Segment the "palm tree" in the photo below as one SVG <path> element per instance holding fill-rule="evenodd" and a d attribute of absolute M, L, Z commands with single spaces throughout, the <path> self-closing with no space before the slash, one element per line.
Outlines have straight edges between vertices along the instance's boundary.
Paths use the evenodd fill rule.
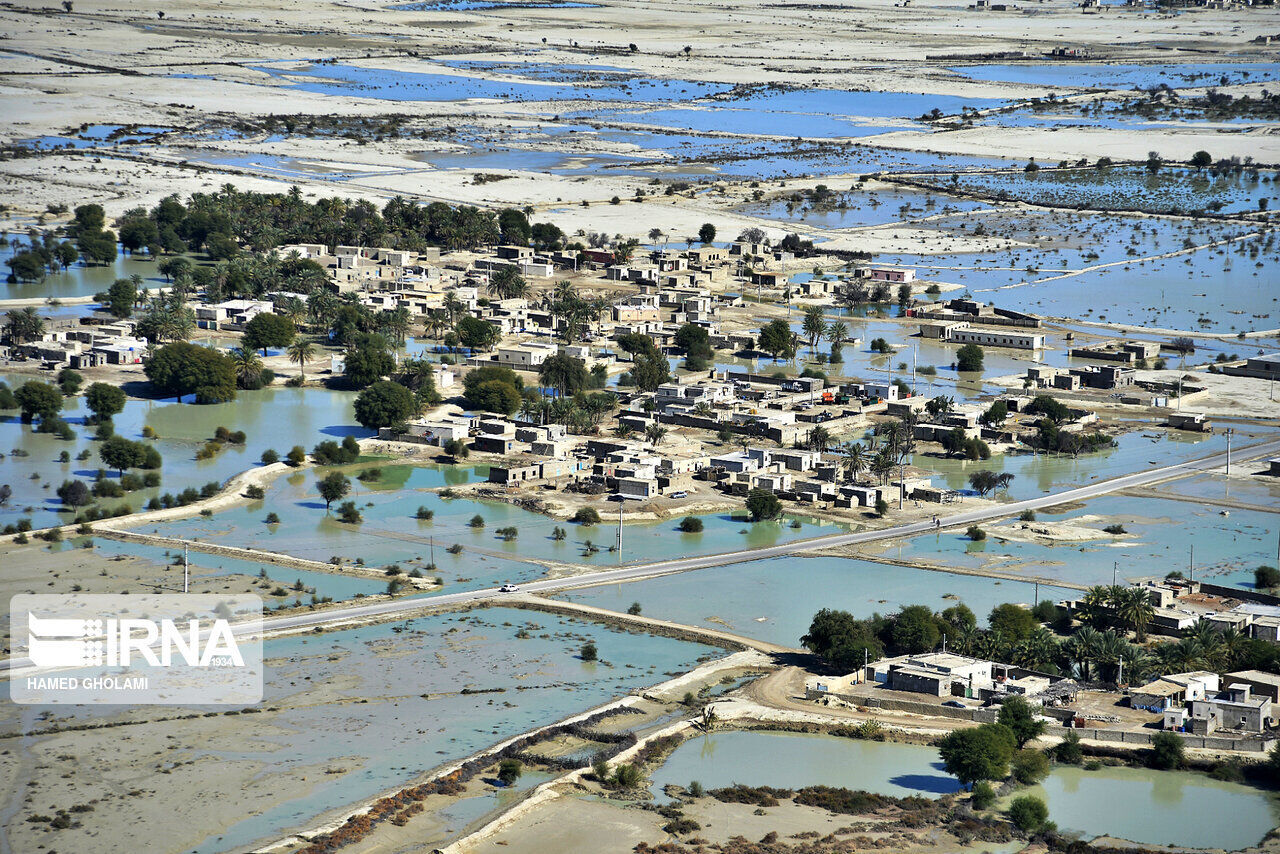
<path fill-rule="evenodd" d="M 825 335 L 827 340 L 831 345 L 831 361 L 838 361 L 843 359 L 836 360 L 837 355 L 841 353 L 841 349 L 846 341 L 850 340 L 850 333 L 848 324 L 843 321 L 833 321 L 826 329 Z"/>
<path fill-rule="evenodd" d="M 253 350 L 242 347 L 231 350 L 234 371 L 238 382 L 242 387 L 247 388 L 255 384 L 260 377 L 264 368 L 262 361 Z"/>
<path fill-rule="evenodd" d="M 809 432 L 806 443 L 810 449 L 820 452 L 826 452 L 831 440 L 831 432 L 821 425 L 815 425 Z"/>
<path fill-rule="evenodd" d="M 1093 667 L 1098 660 L 1102 645 L 1103 634 L 1090 626 L 1082 626 L 1064 645 L 1064 652 L 1069 660 L 1074 664 L 1077 673 L 1081 681 L 1088 682 L 1092 681 Z"/>
<path fill-rule="evenodd" d="M 442 307 L 448 318 L 448 325 L 451 327 L 455 324 L 459 316 L 466 310 L 466 306 L 456 295 L 453 291 L 449 291 L 445 295 L 442 303 Z"/>
<path fill-rule="evenodd" d="M 710 403 L 706 401 L 699 401 L 694 405 L 693 410 L 694 414 L 704 418 L 709 418 L 713 416 L 714 411 Z"/>
<path fill-rule="evenodd" d="M 823 315 L 823 310 L 821 306 L 811 306 L 805 308 L 802 323 L 802 329 L 808 340 L 811 358 L 816 358 L 816 349 L 818 340 L 824 335 L 827 329 Z"/>
<path fill-rule="evenodd" d="M 1055 662 L 1059 653 L 1059 643 L 1053 634 L 1043 627 L 1037 627 L 1029 637 L 1020 644 L 1015 652 L 1015 661 L 1019 666 L 1038 671 L 1043 671 Z"/>
<path fill-rule="evenodd" d="M 843 464 L 846 471 L 846 477 L 849 482 L 856 482 L 861 473 L 867 469 L 868 464 L 866 448 L 862 443 L 856 442 L 848 442 L 841 446 L 840 450 L 844 457 Z"/>
<path fill-rule="evenodd" d="M 299 365 L 300 373 L 303 382 L 305 383 L 305 364 L 314 358 L 315 348 L 312 342 L 304 338 L 298 337 L 287 347 L 287 354 L 290 361 Z"/>
<path fill-rule="evenodd" d="M 383 313 L 381 320 L 381 327 L 395 343 L 397 347 L 402 347 L 411 327 L 411 320 L 407 309 L 403 306 L 399 306 L 392 311 Z"/>
<path fill-rule="evenodd" d="M 645 432 L 646 440 L 656 449 L 667 433 L 667 429 L 656 422 L 646 425 Z"/>
<path fill-rule="evenodd" d="M 486 287 L 486 291 L 500 299 L 510 299 L 527 297 L 529 288 L 527 281 L 520 275 L 515 267 L 503 267 L 490 273 L 489 281 Z"/>
<path fill-rule="evenodd" d="M 1135 634 L 1136 640 L 1140 643 L 1145 640 L 1145 631 L 1146 627 L 1154 617 L 1154 609 L 1145 589 L 1140 587 L 1133 587 L 1120 590 L 1114 597 L 1114 605 L 1116 617 L 1122 624 L 1126 624 L 1131 627 Z"/>

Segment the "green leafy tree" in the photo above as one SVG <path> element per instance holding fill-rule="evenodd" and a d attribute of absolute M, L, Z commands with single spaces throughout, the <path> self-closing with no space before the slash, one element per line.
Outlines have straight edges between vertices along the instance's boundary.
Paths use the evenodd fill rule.
<path fill-rule="evenodd" d="M 790 359 L 795 353 L 795 346 L 791 330 L 786 321 L 779 319 L 770 322 L 761 328 L 758 340 L 759 349 L 771 355 L 776 360 L 784 357 Z"/>
<path fill-rule="evenodd" d="M 874 662 L 883 655 L 883 646 L 877 637 L 873 626 L 867 621 L 858 620 L 846 611 L 823 609 L 815 613 L 808 631 L 801 639 L 802 645 L 821 658 L 831 667 L 846 672 L 862 666 L 866 662 Z"/>
<path fill-rule="evenodd" d="M 99 421 L 106 420 L 123 411 L 126 401 L 126 393 L 117 386 L 101 382 L 94 382 L 87 388 L 85 396 L 86 405 Z"/>
<path fill-rule="evenodd" d="M 263 312 L 253 317 L 246 323 L 243 335 L 243 346 L 249 349 L 261 349 L 265 358 L 268 348 L 287 348 L 293 341 L 296 335 L 296 328 L 293 320 L 273 313 Z"/>
<path fill-rule="evenodd" d="M 469 408 L 506 414 L 514 413 L 520 406 L 523 381 L 512 369 L 500 366 L 485 366 L 471 371 L 463 378 L 464 397 Z"/>
<path fill-rule="evenodd" d="M 686 355 L 685 367 L 690 370 L 705 370 L 708 361 L 714 356 L 708 331 L 704 327 L 691 323 L 685 323 L 678 329 L 674 338 L 675 345 L 685 351 Z"/>
<path fill-rule="evenodd" d="M 364 388 L 386 376 L 390 376 L 395 371 L 395 363 L 385 338 L 377 333 L 360 333 L 352 336 L 345 358 L 345 379 L 354 388 Z"/>
<path fill-rule="evenodd" d="M 1022 749 L 1015 753 L 1011 762 L 1011 773 L 1016 781 L 1024 785 L 1034 785 L 1048 776 L 1050 769 L 1048 760 L 1044 753 L 1033 749 Z"/>
<path fill-rule="evenodd" d="M 130 278 L 117 278 L 109 288 L 107 292 L 106 306 L 112 315 L 119 318 L 126 318 L 131 316 L 138 299 L 138 292 L 135 284 Z"/>
<path fill-rule="evenodd" d="M 144 372 L 156 390 L 165 396 L 175 396 L 180 403 L 183 396 L 195 394 L 197 403 L 210 403 L 234 400 L 236 395 L 236 379 L 234 366 L 230 358 L 214 349 L 185 342 L 174 342 L 160 347 L 144 368 Z"/>
<path fill-rule="evenodd" d="M 893 646 L 905 653 L 918 653 L 932 651 L 939 643 L 941 633 L 933 613 L 927 606 L 919 605 L 905 606 L 894 619 L 892 633 Z"/>
<path fill-rule="evenodd" d="M 117 469 L 121 477 L 126 469 L 142 466 L 146 460 L 146 453 L 149 447 L 143 443 L 132 441 L 124 437 L 116 435 L 106 440 L 99 449 L 99 455 L 103 463 L 109 467 Z"/>
<path fill-rule="evenodd" d="M 1004 603 L 993 608 L 989 615 L 988 622 L 991 630 L 999 633 L 1007 639 L 1013 642 L 1021 642 L 1031 635 L 1037 624 L 1035 616 L 1027 609 L 1019 605 L 1010 603 Z"/>
<path fill-rule="evenodd" d="M 327 512 L 333 502 L 342 498 L 349 492 L 351 485 L 349 479 L 340 472 L 333 471 L 317 481 L 317 488 L 321 497 L 325 500 Z"/>
<path fill-rule="evenodd" d="M 1171 732 L 1159 732 L 1153 738 L 1152 747 L 1148 755 L 1148 763 L 1151 767 L 1161 770 L 1172 770 L 1182 767 L 1185 762 L 1185 745 L 1183 739 Z"/>
<path fill-rule="evenodd" d="M 769 520 L 777 518 L 782 512 L 782 503 L 771 491 L 761 488 L 753 488 L 748 494 L 746 501 L 746 507 L 753 520 Z"/>
<path fill-rule="evenodd" d="M 640 355 L 634 358 L 631 373 L 635 386 L 642 391 L 652 391 L 670 380 L 669 366 L 667 360 L 660 356 Z"/>
<path fill-rule="evenodd" d="M 415 396 L 404 386 L 392 381 L 378 381 L 361 391 L 355 400 L 354 409 L 357 422 L 368 429 L 377 429 L 401 422 L 412 416 L 416 410 Z"/>
<path fill-rule="evenodd" d="M 956 362 L 957 370 L 964 372 L 977 372 L 982 370 L 984 354 L 981 347 L 973 343 L 969 343 L 962 346 L 957 352 Z"/>
<path fill-rule="evenodd" d="M 1080 765 L 1083 760 L 1083 753 L 1080 743 L 1080 736 L 1073 730 L 1068 730 L 1058 745 L 1053 750 L 1055 760 L 1063 764 Z"/>
<path fill-rule="evenodd" d="M 1038 718 L 1031 704 L 1019 695 L 1013 695 L 1006 698 L 998 714 L 998 723 L 1006 727 L 1013 733 L 1017 747 L 1021 748 L 1045 733 L 1046 723 Z"/>
<path fill-rule="evenodd" d="M 456 332 L 459 344 L 464 347 L 474 350 L 485 351 L 492 349 L 501 339 L 501 333 L 497 326 L 474 316 L 468 315 L 461 318 L 456 327 Z"/>
<path fill-rule="evenodd" d="M 63 396 L 58 388 L 46 383 L 30 379 L 12 393 L 21 413 L 22 419 L 29 421 L 38 416 L 42 421 L 55 418 L 63 407 Z"/>
<path fill-rule="evenodd" d="M 539 379 L 543 386 L 554 388 L 563 396 L 575 394 L 588 386 L 588 373 L 582 360 L 563 354 L 556 354 L 546 358 L 539 369 Z"/>
<path fill-rule="evenodd" d="M 967 786 L 980 781 L 1004 779 L 1008 772 L 1008 766 L 1015 750 L 1015 739 L 1013 733 L 1001 724 L 984 724 L 978 727 L 956 730 L 944 737 L 939 744 L 940 755 L 946 771 Z"/>
<path fill-rule="evenodd" d="M 700 227 L 698 236 L 700 241 L 703 245 L 708 245 L 714 241 L 717 233 L 716 227 L 713 223 L 707 222 Z"/>
<path fill-rule="evenodd" d="M 39 339 L 44 334 L 45 328 L 44 320 L 32 306 L 21 309 L 16 309 L 8 311 L 5 316 L 5 337 L 13 344 L 22 344 Z"/>
<path fill-rule="evenodd" d="M 513 784 L 519 779 L 522 774 L 522 765 L 520 761 L 515 759 L 508 758 L 500 761 L 498 773 L 498 778 L 504 785 L 509 786 Z"/>

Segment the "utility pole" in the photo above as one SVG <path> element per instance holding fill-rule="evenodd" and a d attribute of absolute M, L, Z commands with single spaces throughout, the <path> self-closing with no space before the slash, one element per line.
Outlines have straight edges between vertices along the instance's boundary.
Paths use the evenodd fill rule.
<path fill-rule="evenodd" d="M 899 504 L 899 509 L 902 510 L 904 505 L 905 482 L 904 467 L 904 463 L 899 463 L 900 477 L 899 485 L 900 489 Z"/>
<path fill-rule="evenodd" d="M 435 569 L 436 567 L 436 563 L 434 557 L 434 539 L 433 535 L 430 535 L 429 538 L 430 556 L 430 560 L 432 568 Z"/>
<path fill-rule="evenodd" d="M 1194 581 L 1194 544 L 1190 544 L 1189 567 L 1189 572 L 1190 576 L 1189 580 Z"/>
<path fill-rule="evenodd" d="M 1113 563 L 1113 580 L 1112 587 L 1118 586 L 1117 585 L 1118 561 Z"/>
<path fill-rule="evenodd" d="M 188 546 L 184 544 L 183 556 L 184 578 L 183 594 L 189 593 L 189 551 Z"/>
<path fill-rule="evenodd" d="M 622 561 L 623 533 L 623 502 L 619 502 L 618 524 L 616 542 L 619 563 L 623 562 Z"/>
<path fill-rule="evenodd" d="M 1123 684 L 1123 663 L 1124 665 L 1123 657 L 1120 657 L 1119 662 L 1119 667 L 1117 679 L 1117 685 Z"/>
<path fill-rule="evenodd" d="M 1037 580 L 1034 585 L 1034 591 L 1035 589 L 1034 598 L 1034 605 L 1038 607 L 1039 598 L 1038 593 L 1039 584 Z"/>
<path fill-rule="evenodd" d="M 1233 428 L 1228 427 L 1226 430 L 1227 444 L 1226 467 L 1225 475 L 1230 476 L 1231 452 L 1231 444 L 1233 432 Z"/>

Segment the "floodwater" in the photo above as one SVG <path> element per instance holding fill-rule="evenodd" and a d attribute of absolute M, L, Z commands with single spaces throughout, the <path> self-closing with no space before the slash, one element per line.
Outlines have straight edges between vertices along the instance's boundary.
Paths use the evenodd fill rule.
<path fill-rule="evenodd" d="M 1061 514 L 1037 513 L 1037 522 L 1070 522 L 1083 516 L 1100 517 L 1081 524 L 1099 530 L 1098 538 L 1083 542 L 1065 542 L 1056 545 L 1001 539 L 1001 532 L 1021 525 L 1013 519 L 983 526 L 988 536 L 985 541 L 973 543 L 960 530 L 922 535 L 891 544 L 878 554 L 895 559 L 936 562 L 948 565 L 1022 570 L 1079 584 L 1110 584 L 1114 573 L 1119 582 L 1163 575 L 1176 570 L 1200 580 L 1251 589 L 1255 567 L 1275 561 L 1280 514 L 1231 508 L 1225 517 L 1218 507 L 1151 497 L 1105 496 L 1089 502 L 1082 508 Z M 1111 537 L 1100 530 L 1108 524 L 1121 524 L 1131 536 Z"/>
<path fill-rule="evenodd" d="M 1077 88 L 1118 89 L 1147 88 L 1166 84 L 1172 87 L 1228 85 L 1280 79 L 1280 69 L 1273 63 L 1258 62 L 1145 64 L 1139 65 L 1068 62 L 1056 64 L 1039 62 L 1024 64 L 981 64 L 952 67 L 951 71 L 973 80 L 991 81 Z"/>
<path fill-rule="evenodd" d="M 1215 207 L 1222 213 L 1257 211 L 1261 200 L 1274 207 L 1280 198 L 1276 185 L 1276 172 L 1246 170 L 1238 174 L 1220 175 L 1168 166 L 1153 176 L 1144 166 L 1115 166 L 1102 169 L 1092 167 L 1064 170 L 1041 170 L 1037 172 L 965 173 L 958 176 L 958 187 L 986 193 L 1007 192 L 1011 198 L 1034 200 L 1038 203 L 1065 206 L 1083 205 L 1098 208 L 1140 208 L 1161 211 L 1176 208 L 1187 212 Z M 1000 123 L 1009 123 L 1009 116 L 999 116 Z"/>
<path fill-rule="evenodd" d="M 153 497 L 226 479 L 259 463 L 262 452 L 271 447 L 283 456 L 295 442 L 309 450 L 323 439 L 341 440 L 345 435 L 368 436 L 371 432 L 356 425 L 352 409 L 355 394 L 314 388 L 278 388 L 239 392 L 235 402 L 210 405 L 178 404 L 171 401 L 129 400 L 113 421 L 116 433 L 132 440 L 141 440 L 143 425 L 151 426 L 160 437 L 154 441 L 164 460 L 161 486 L 128 494 L 124 499 L 105 499 L 99 503 L 108 508 L 126 503 L 138 511 Z M 0 507 L 0 527 L 30 515 L 35 528 L 71 521 L 54 492 L 65 478 L 93 479 L 102 465 L 97 453 L 101 443 L 92 440 L 95 428 L 83 425 L 88 412 L 82 396 L 64 399 L 63 416 L 78 435 L 68 442 L 22 424 L 15 409 L 0 415 L 0 483 L 10 483 L 14 493 L 9 503 Z M 245 445 L 228 445 L 212 459 L 195 460 L 196 453 L 220 426 L 247 432 Z M 0 376 L 13 389 L 31 378 L 13 374 Z M 284 423 L 290 424 L 289 436 L 283 438 L 277 428 Z M 72 461 L 59 463 L 60 452 L 67 451 Z M 75 459 L 85 449 L 91 454 L 82 462 Z M 52 382 L 54 375 L 39 378 Z M 26 453 L 14 455 L 13 448 Z"/>
<path fill-rule="evenodd" d="M 793 789 L 814 785 L 826 785 L 898 797 L 911 796 L 934 797 L 960 790 L 960 784 L 944 770 L 936 749 L 919 745 L 853 740 L 812 734 L 751 731 L 729 731 L 712 733 L 684 742 L 653 775 L 652 790 L 657 798 L 666 784 L 685 786 L 696 780 L 709 790 L 739 784 Z"/>
<path fill-rule="evenodd" d="M 143 288 L 156 288 L 166 286 L 164 276 L 157 272 L 155 263 L 146 254 L 126 255 L 120 247 L 113 264 L 88 266 L 84 261 L 77 261 L 69 268 L 48 275 L 41 281 L 6 284 L 0 278 L 0 299 L 53 299 L 90 296 L 106 290 L 116 279 L 139 275 L 144 279 Z M 7 270 L 7 261 L 29 244 L 24 238 L 16 251 L 8 241 L 0 241 L 0 263 Z"/>
<path fill-rule="evenodd" d="M 1280 804 L 1272 794 L 1240 784 L 1215 781 L 1202 774 L 1119 767 L 1091 771 L 1058 765 L 1042 785 L 1017 792 L 1039 795 L 1047 801 L 1050 817 L 1062 830 L 1080 832 L 1088 839 L 1109 835 L 1140 844 L 1235 850 L 1255 845 L 1280 821 Z M 860 741 L 813 734 L 730 731 L 710 734 L 683 743 L 654 775 L 653 791 L 657 797 L 666 783 L 684 786 L 695 780 L 708 789 L 741 784 L 792 789 L 812 785 L 827 785 L 896 796 L 915 795 L 930 797 L 959 790 L 959 784 L 944 771 L 935 748 L 907 744 Z"/>
<path fill-rule="evenodd" d="M 1280 824 L 1280 803 L 1273 794 L 1240 784 L 1217 781 L 1203 774 L 1108 766 L 1093 772 L 1074 767 L 1058 766 L 1042 784 L 1028 791 L 1046 800 L 1050 817 L 1062 830 L 1079 832 L 1087 839 L 1105 835 L 1143 844 L 1233 850 L 1255 846 L 1274 827 Z"/>
<path fill-rule="evenodd" d="M 987 615 L 997 605 L 1009 602 L 1032 605 L 1036 594 L 1033 584 L 938 572 L 840 557 L 773 558 L 710 568 L 629 583 L 604 585 L 561 594 L 558 598 L 623 612 L 634 602 L 640 603 L 644 616 L 726 631 L 777 644 L 798 647 L 814 613 L 825 607 L 848 611 L 858 618 L 897 612 L 902 606 L 924 604 L 938 612 L 963 601 L 985 625 Z M 1040 586 L 1040 599 L 1060 600 L 1073 595 L 1070 589 Z"/>
<path fill-rule="evenodd" d="M 262 763 L 270 774 L 315 776 L 316 784 L 293 801 L 265 795 L 250 814 L 190 848 L 198 853 L 242 850 L 338 816 L 352 804 L 405 784 L 442 763 L 458 760 L 499 741 L 667 679 L 667 673 L 683 672 L 721 651 L 703 645 L 641 634 L 629 634 L 598 625 L 531 611 L 495 608 L 471 613 L 438 615 L 336 632 L 268 640 L 263 650 L 268 664 L 263 708 L 280 707 L 263 730 L 253 725 L 269 716 L 247 719 L 244 737 L 233 739 L 196 739 L 178 747 L 183 759 Z M 89 720 L 117 714 L 112 707 L 58 707 L 57 715 Z M 598 645 L 600 661 L 586 663 L 577 654 L 587 639 Z M 453 824 L 459 831 L 469 819 L 469 809 L 463 806 Z M 316 768 L 344 768 L 346 773 L 320 774 Z M 463 688 L 497 691 L 461 695 Z"/>
<path fill-rule="evenodd" d="M 429 64 L 433 71 L 399 71 L 334 63 L 323 63 L 296 68 L 273 64 L 252 67 L 273 77 L 290 80 L 297 89 L 323 94 L 355 96 L 397 101 L 450 101 L 470 99 L 492 99 L 516 101 L 687 101 L 724 91 L 728 88 L 718 84 L 635 76 L 626 76 L 598 85 L 587 82 L 572 84 L 547 83 L 536 80 L 503 80 L 439 72 L 436 63 Z M 583 73 L 588 82 L 598 74 Z"/>
<path fill-rule="evenodd" d="M 1277 261 L 1273 241 L 1252 236 L 1250 225 L 1151 218 L 1133 219 L 1108 214 L 1059 212 L 1043 215 L 1009 212 L 943 218 L 929 225 L 938 232 L 937 255 L 880 254 L 876 262 L 915 266 L 918 279 L 956 284 L 981 301 L 1048 316 L 1182 330 L 1230 333 L 1275 328 L 1280 299 L 1265 272 L 1266 265 Z M 999 252 L 968 253 L 956 251 L 947 241 L 948 236 L 979 233 L 1006 239 L 1010 247 Z M 1244 237 L 1226 245 L 1209 247 L 1210 243 Z"/>
<path fill-rule="evenodd" d="M 309 470 L 279 479 L 267 492 L 266 501 L 221 512 L 214 519 L 192 518 L 158 526 L 163 535 L 256 547 L 323 561 L 334 555 L 360 556 L 370 565 L 399 563 L 406 569 L 418 567 L 431 576 L 440 575 L 450 590 L 481 588 L 509 581 L 524 581 L 541 576 L 545 568 L 534 561 L 580 563 L 601 567 L 758 547 L 838 532 L 838 526 L 801 517 L 787 517 L 780 521 L 751 523 L 727 513 L 701 515 L 705 528 L 700 534 L 682 534 L 676 529 L 680 518 L 624 524 L 622 553 L 608 551 L 615 544 L 617 503 L 599 501 L 598 510 L 603 519 L 600 525 L 576 525 L 501 502 L 448 498 L 426 490 L 484 479 L 488 470 L 480 467 L 386 465 L 381 481 L 360 482 L 355 476 L 367 466 L 357 465 L 343 469 L 353 481 L 351 496 L 365 517 L 362 525 L 345 525 L 327 514 L 316 488 L 317 471 Z M 517 527 L 517 539 L 506 541 L 495 532 L 504 527 Z M 268 526 L 262 521 L 268 512 L 277 512 L 283 523 Z M 419 506 L 434 512 L 429 522 L 415 518 Z M 565 540 L 551 539 L 556 526 L 568 532 Z M 482 516 L 484 527 L 470 526 L 475 515 Z M 585 549 L 588 540 L 600 549 L 592 554 Z M 446 550 L 455 543 L 463 548 L 457 555 Z M 437 570 L 426 570 L 433 554 Z"/>

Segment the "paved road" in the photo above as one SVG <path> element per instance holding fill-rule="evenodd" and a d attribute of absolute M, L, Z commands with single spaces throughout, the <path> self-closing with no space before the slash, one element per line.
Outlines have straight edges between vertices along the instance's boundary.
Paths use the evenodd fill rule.
<path fill-rule="evenodd" d="M 633 565 L 571 577 L 534 581 L 520 585 L 521 593 L 546 594 L 616 582 L 633 581 L 722 565 L 789 555 L 799 552 L 910 536 L 935 529 L 930 520 L 864 532 L 832 535 L 762 548 Z M 1130 489 L 1223 466 L 1227 453 L 1220 452 L 1199 459 L 1123 476 L 1080 487 L 1021 501 L 985 507 L 942 517 L 942 528 L 953 528 L 1016 515 L 1027 509 L 1035 510 L 1070 502 L 1082 501 L 1125 489 Z M 503 595 L 495 588 L 352 606 L 318 613 L 301 614 L 264 619 L 264 631 L 268 633 L 414 612 L 491 600 L 500 602 Z M 1280 438 L 1232 451 L 1233 463 L 1280 454 Z"/>
<path fill-rule="evenodd" d="M 772 558 L 807 551 L 910 536 L 935 529 L 932 521 L 926 520 L 882 529 L 801 540 L 770 547 L 626 566 L 572 577 L 541 580 L 519 585 L 522 593 L 546 594 L 610 583 L 626 582 L 740 562 Z M 1220 467 L 1226 462 L 1226 452 L 1220 452 L 1198 459 L 1123 476 L 1022 501 L 988 506 L 940 518 L 943 528 L 953 528 L 1020 514 L 1023 510 L 1033 510 L 1096 497 Z M 264 618 L 263 633 L 268 635 L 286 631 L 338 625 L 355 621 L 410 616 L 438 609 L 489 602 L 500 603 L 504 595 L 496 588 L 353 605 L 326 611 Z M 1233 463 L 1280 454 L 1280 438 L 1234 450 Z M 29 660 L 8 660 L 8 670 L 29 666 Z"/>

